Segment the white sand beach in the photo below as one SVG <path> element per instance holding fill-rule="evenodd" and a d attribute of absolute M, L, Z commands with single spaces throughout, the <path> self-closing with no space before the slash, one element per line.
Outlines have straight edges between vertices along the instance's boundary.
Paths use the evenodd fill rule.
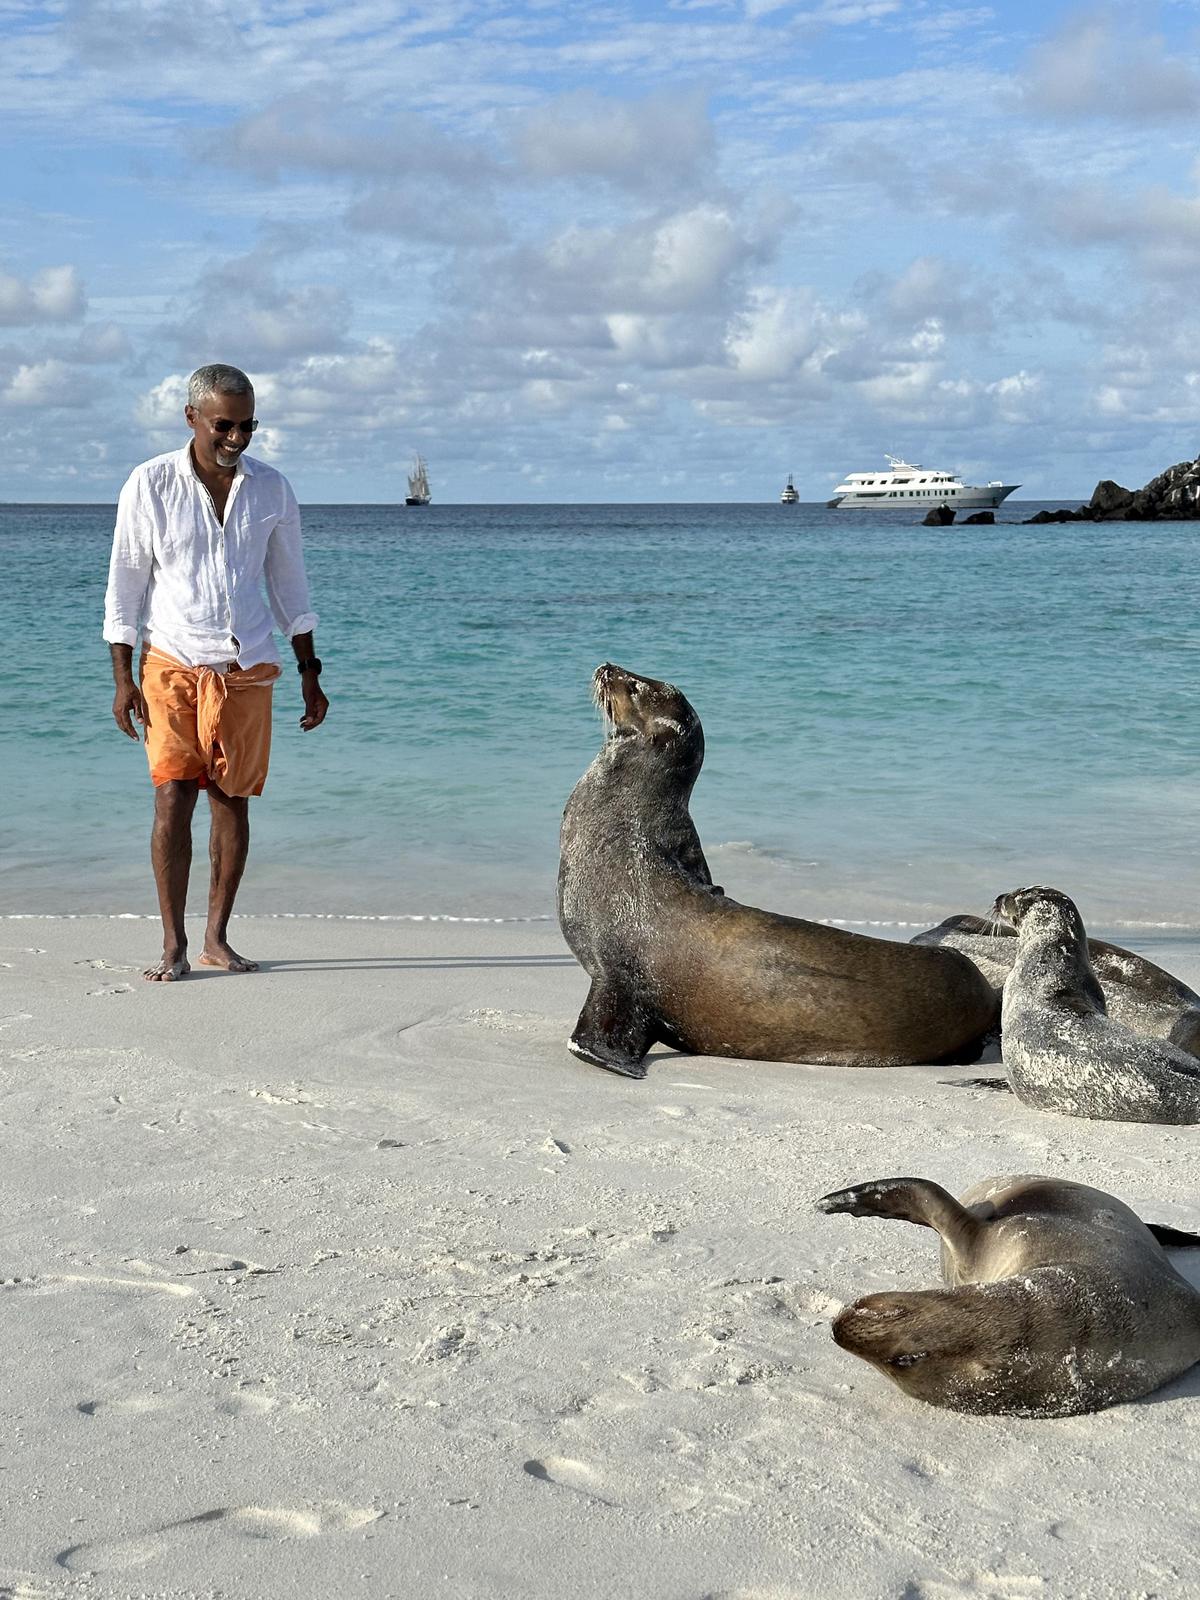
<path fill-rule="evenodd" d="M 915 1403 L 830 1341 L 830 1313 L 868 1290 L 937 1282 L 936 1239 L 904 1224 L 817 1215 L 813 1197 L 865 1176 L 924 1174 L 957 1191 L 987 1174 L 1045 1171 L 1109 1188 L 1154 1221 L 1200 1227 L 1200 1142 L 1194 1129 L 1093 1124 L 1037 1114 L 998 1093 L 948 1086 L 964 1069 L 856 1071 L 681 1057 L 656 1049 L 646 1082 L 630 1082 L 574 1061 L 564 1045 L 587 985 L 553 925 L 236 918 L 232 939 L 264 969 L 240 978 L 201 969 L 178 986 L 145 985 L 139 971 L 158 946 L 151 919 L 26 917 L 0 923 L 4 1242 L 0 1262 L 5 1420 L 0 1595 L 15 1597 L 575 1596 L 747 1600 L 1037 1600 L 1194 1594 L 1200 1369 L 1143 1402 L 1064 1422 L 972 1419 Z M 1156 943 L 1152 957 L 1196 986 L 1200 950 Z"/>

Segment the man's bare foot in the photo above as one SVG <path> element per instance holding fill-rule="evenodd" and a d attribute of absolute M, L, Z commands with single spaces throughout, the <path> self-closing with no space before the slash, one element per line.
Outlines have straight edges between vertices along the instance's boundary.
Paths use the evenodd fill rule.
<path fill-rule="evenodd" d="M 190 964 L 182 953 L 176 955 L 165 953 L 154 966 L 144 970 L 143 976 L 148 982 L 172 982 L 183 978 L 191 971 Z"/>
<path fill-rule="evenodd" d="M 203 951 L 198 959 L 200 964 L 225 970 L 234 973 L 252 972 L 259 970 L 258 964 L 239 955 L 227 942 L 211 939 L 206 939 Z"/>

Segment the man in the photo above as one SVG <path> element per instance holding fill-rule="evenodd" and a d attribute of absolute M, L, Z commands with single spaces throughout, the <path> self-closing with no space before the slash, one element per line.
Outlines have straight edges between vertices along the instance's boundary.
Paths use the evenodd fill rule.
<path fill-rule="evenodd" d="M 142 723 L 156 803 L 151 852 L 164 935 L 162 959 L 143 974 L 149 981 L 176 981 L 190 972 L 184 916 L 192 849 L 191 822 L 199 788 L 206 788 L 211 812 L 208 920 L 200 963 L 240 974 L 257 968 L 228 944 L 228 926 L 249 846 L 249 797 L 262 792 L 268 764 L 273 686 L 281 671 L 271 618 L 291 641 L 301 677 L 305 731 L 321 725 L 328 708 L 312 641 L 318 617 L 310 610 L 296 498 L 284 476 L 244 453 L 257 424 L 251 380 L 237 368 L 214 363 L 191 374 L 185 416 L 193 437 L 183 449 L 154 458 L 135 469 L 120 495 L 105 606 L 104 638 L 110 645 L 115 686 L 113 714 L 120 731 L 137 741 L 133 718 Z M 140 629 L 142 640 L 139 680 L 135 681 L 132 656 Z"/>

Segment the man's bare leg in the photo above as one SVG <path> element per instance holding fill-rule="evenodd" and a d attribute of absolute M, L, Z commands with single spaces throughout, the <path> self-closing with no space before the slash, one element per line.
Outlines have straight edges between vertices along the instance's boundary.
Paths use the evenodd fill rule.
<path fill-rule="evenodd" d="M 191 824 L 199 786 L 197 780 L 173 780 L 155 787 L 155 815 L 151 843 L 151 855 L 163 927 L 163 954 L 161 960 L 142 974 L 147 980 L 168 982 L 183 978 L 189 971 L 184 916 L 192 853 Z"/>
<path fill-rule="evenodd" d="M 247 797 L 231 797 L 210 781 L 208 792 L 211 811 L 210 850 L 211 874 L 208 919 L 204 947 L 199 960 L 201 964 L 218 967 L 233 972 L 258 971 L 258 964 L 241 956 L 227 943 L 227 928 L 248 855 L 249 841 L 249 801 Z"/>

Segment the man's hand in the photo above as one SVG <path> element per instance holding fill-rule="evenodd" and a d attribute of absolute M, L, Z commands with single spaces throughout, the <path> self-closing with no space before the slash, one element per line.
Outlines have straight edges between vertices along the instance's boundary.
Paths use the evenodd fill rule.
<path fill-rule="evenodd" d="M 118 683 L 115 692 L 113 706 L 113 715 L 119 729 L 135 741 L 139 741 L 139 735 L 133 724 L 133 717 L 144 725 L 146 721 L 145 704 L 139 687 L 133 681 Z"/>
<path fill-rule="evenodd" d="M 301 682 L 305 711 L 300 720 L 301 730 L 308 731 L 320 725 L 325 718 L 328 708 L 328 701 L 320 686 L 319 674 L 313 672 L 307 672 L 302 675 Z"/>

